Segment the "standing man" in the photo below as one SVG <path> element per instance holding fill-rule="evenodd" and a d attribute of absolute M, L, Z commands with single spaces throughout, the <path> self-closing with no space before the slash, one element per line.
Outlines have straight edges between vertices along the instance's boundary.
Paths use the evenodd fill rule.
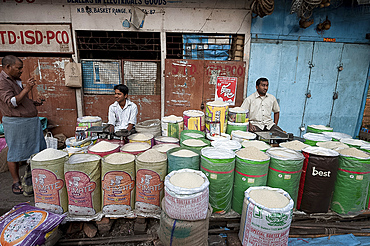
<path fill-rule="evenodd" d="M 109 106 L 108 120 L 109 130 L 111 132 L 116 132 L 127 128 L 128 132 L 134 133 L 135 131 L 134 127 L 137 121 L 137 117 L 138 111 L 136 104 L 127 99 L 129 90 L 127 86 L 122 84 L 114 86 L 115 93 L 115 97 L 116 101 Z"/>
<path fill-rule="evenodd" d="M 251 132 L 266 131 L 275 131 L 284 132 L 281 128 L 277 126 L 279 120 L 279 116 L 280 108 L 277 101 L 275 97 L 267 92 L 269 83 L 267 78 L 259 78 L 256 82 L 256 92 L 255 92 L 244 100 L 241 107 L 249 111 L 249 128 Z M 271 115 L 272 111 L 274 114 L 274 120 L 272 120 Z"/>
<path fill-rule="evenodd" d="M 9 170 L 13 179 L 12 190 L 13 194 L 22 194 L 23 190 L 21 185 L 19 173 L 19 167 L 21 163 L 26 163 L 26 161 L 31 155 L 39 152 L 46 148 L 46 143 L 44 138 L 41 124 L 36 107 L 42 105 L 42 101 L 34 101 L 28 98 L 28 94 L 35 85 L 35 78 L 29 78 L 23 87 L 20 77 L 23 71 L 23 63 L 19 58 L 12 55 L 7 55 L 2 60 L 2 71 L 0 74 L 0 110 L 3 117 L 2 120 L 6 142 L 9 148 L 7 158 Z"/>

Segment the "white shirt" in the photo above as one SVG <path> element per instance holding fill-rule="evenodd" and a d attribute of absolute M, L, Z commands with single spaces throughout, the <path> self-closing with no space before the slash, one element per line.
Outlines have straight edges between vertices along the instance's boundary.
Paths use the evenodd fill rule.
<path fill-rule="evenodd" d="M 11 100 L 12 105 L 15 107 L 17 107 L 18 106 L 16 102 L 16 98 L 14 97 L 12 97 Z M 23 89 L 22 81 L 18 80 L 15 82 Z"/>
<path fill-rule="evenodd" d="M 137 121 L 137 117 L 138 111 L 136 104 L 127 99 L 126 98 L 126 102 L 124 108 L 121 108 L 121 107 L 117 101 L 110 105 L 109 107 L 108 120 L 108 124 L 112 124 L 115 128 L 115 132 L 119 130 L 126 129 L 127 129 L 128 125 L 131 124 L 135 125 Z"/>
<path fill-rule="evenodd" d="M 265 96 L 260 96 L 257 91 L 252 94 L 243 101 L 241 107 L 249 111 L 249 122 L 263 130 L 266 126 L 269 130 L 274 124 L 274 120 L 270 117 L 272 112 L 276 113 L 280 111 L 280 108 L 275 97 L 267 92 Z"/>

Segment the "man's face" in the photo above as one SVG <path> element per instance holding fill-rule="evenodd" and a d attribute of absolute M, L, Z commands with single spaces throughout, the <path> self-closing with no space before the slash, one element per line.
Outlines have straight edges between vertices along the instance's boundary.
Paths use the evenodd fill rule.
<path fill-rule="evenodd" d="M 126 100 L 127 96 L 128 97 L 127 93 L 125 96 L 120 90 L 116 89 L 115 92 L 115 97 L 116 101 L 120 104 L 124 104 Z"/>
<path fill-rule="evenodd" d="M 256 87 L 257 91 L 261 96 L 265 96 L 268 90 L 268 85 L 269 85 L 268 81 L 261 81 L 259 85 L 257 86 Z"/>
<path fill-rule="evenodd" d="M 19 80 L 21 75 L 22 75 L 23 69 L 23 63 L 19 61 L 16 62 L 16 63 L 12 65 L 8 65 L 6 66 L 5 71 L 9 76 L 16 80 Z"/>

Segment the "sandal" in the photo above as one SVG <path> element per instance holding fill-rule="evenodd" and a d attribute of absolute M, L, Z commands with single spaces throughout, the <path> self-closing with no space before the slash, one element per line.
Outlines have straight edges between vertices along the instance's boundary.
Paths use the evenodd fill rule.
<path fill-rule="evenodd" d="M 18 181 L 17 183 L 13 183 L 12 186 L 12 192 L 15 194 L 20 195 L 18 194 L 23 194 L 23 190 L 20 182 Z"/>

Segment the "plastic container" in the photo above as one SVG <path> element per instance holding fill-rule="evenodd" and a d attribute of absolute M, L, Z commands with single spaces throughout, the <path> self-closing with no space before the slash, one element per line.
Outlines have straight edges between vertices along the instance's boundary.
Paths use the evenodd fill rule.
<path fill-rule="evenodd" d="M 184 128 L 184 130 L 195 130 L 204 131 L 205 129 L 205 115 L 203 111 L 195 110 L 188 110 L 183 112 Z"/>
<path fill-rule="evenodd" d="M 221 133 L 225 133 L 226 131 L 227 126 L 228 108 L 228 104 L 224 102 L 218 101 L 213 101 L 211 102 L 207 102 L 206 105 L 206 113 L 205 117 L 206 123 L 206 132 L 212 134 L 210 135 L 216 134 L 220 135 Z"/>
<path fill-rule="evenodd" d="M 240 107 L 235 107 L 233 108 L 229 108 L 228 115 L 228 124 L 229 122 L 240 123 L 247 123 L 249 119 L 249 111 Z"/>
<path fill-rule="evenodd" d="M 173 115 L 169 115 L 171 116 L 162 117 L 161 123 L 162 127 L 162 136 L 166 136 L 173 137 L 180 139 L 180 135 L 184 128 L 184 122 L 182 117 L 175 116 Z"/>

